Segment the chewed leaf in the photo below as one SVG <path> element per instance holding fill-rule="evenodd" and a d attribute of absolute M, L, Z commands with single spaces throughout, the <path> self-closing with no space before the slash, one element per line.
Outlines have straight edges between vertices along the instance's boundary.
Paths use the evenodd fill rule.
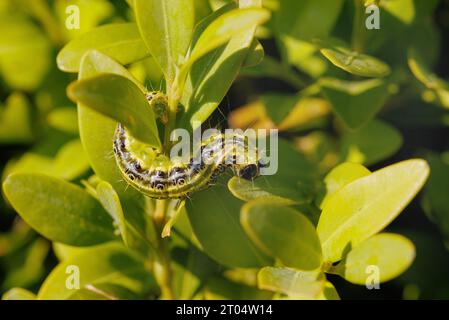
<path fill-rule="evenodd" d="M 361 285 L 367 284 L 369 276 L 379 276 L 376 280 L 380 283 L 390 280 L 398 276 L 406 270 L 412 263 L 415 257 L 415 249 L 413 243 L 405 237 L 396 234 L 382 233 L 375 236 L 361 243 L 352 250 L 348 254 L 340 264 L 336 266 L 334 272 L 338 274 L 350 282 Z"/>
<path fill-rule="evenodd" d="M 154 112 L 149 106 L 148 102 L 141 90 L 130 80 L 122 76 L 114 74 L 105 74 L 82 80 L 80 80 L 70 85 L 68 89 L 68 93 L 71 99 L 122 123 L 126 127 L 127 127 L 136 138 L 151 145 L 158 147 L 161 145 L 158 134 Z"/>
<path fill-rule="evenodd" d="M 365 54 L 361 54 L 350 50 L 347 48 L 340 46 L 334 46 L 327 48 L 322 48 L 321 52 L 332 64 L 352 74 L 365 77 L 384 77 L 390 74 L 391 70 L 388 65 L 376 58 Z"/>
<path fill-rule="evenodd" d="M 379 170 L 367 176 L 358 179 L 348 184 L 333 195 L 326 203 L 321 214 L 317 229 L 323 249 L 324 260 L 332 262 L 341 260 L 346 252 L 357 246 L 361 242 L 385 228 L 407 205 L 419 191 L 427 179 L 429 172 L 428 164 L 423 160 L 415 159 L 398 163 Z"/>
<path fill-rule="evenodd" d="M 314 270 L 319 268 L 322 262 L 321 245 L 314 226 L 303 214 L 291 208 L 280 205 L 276 202 L 256 200 L 246 204 L 241 211 L 241 222 L 246 232 L 254 242 L 263 250 L 272 256 L 280 260 L 284 265 L 301 270 Z"/>

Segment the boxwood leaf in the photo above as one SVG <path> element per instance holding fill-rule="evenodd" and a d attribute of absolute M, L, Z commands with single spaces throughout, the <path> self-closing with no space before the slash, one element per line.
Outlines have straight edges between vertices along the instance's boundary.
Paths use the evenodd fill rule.
<path fill-rule="evenodd" d="M 18 174 L 9 175 L 3 184 L 3 189 L 10 203 L 26 222 L 37 231 L 49 239 L 71 245 L 78 246 L 88 246 L 114 239 L 112 220 L 97 200 L 92 197 L 84 190 L 74 185 L 59 179 L 40 174 Z"/>
<path fill-rule="evenodd" d="M 74 135 L 78 135 L 78 118 L 77 113 L 75 108 L 71 107 L 64 107 L 58 108 L 50 111 L 47 117 L 47 121 L 50 126 L 66 133 Z"/>
<path fill-rule="evenodd" d="M 283 267 L 282 268 L 266 267 L 260 270 L 258 274 L 258 286 L 260 289 L 267 290 L 279 293 L 299 299 L 317 299 L 323 291 L 326 283 L 325 278 L 321 273 L 314 271 L 305 272 Z"/>
<path fill-rule="evenodd" d="M 25 289 L 21 288 L 12 288 L 3 294 L 2 299 L 3 300 L 36 300 L 36 295 L 33 293 Z"/>
<path fill-rule="evenodd" d="M 256 39 L 254 39 L 251 45 L 250 50 L 247 57 L 244 61 L 243 66 L 244 68 L 248 68 L 256 66 L 260 64 L 263 60 L 265 56 L 265 52 L 263 47 L 261 43 Z"/>
<path fill-rule="evenodd" d="M 185 107 L 187 111 L 179 120 L 179 126 L 189 129 L 194 129 L 208 118 L 218 106 L 224 97 L 226 93 L 237 76 L 240 69 L 247 56 L 254 38 L 256 26 L 231 38 L 228 43 L 208 53 L 193 64 L 188 77 L 181 102 Z M 261 7 L 261 0 L 246 0 L 239 2 L 239 8 Z M 213 18 L 228 11 L 231 6 L 229 5 L 216 12 L 212 13 Z M 201 30 L 201 26 L 197 29 Z"/>
<path fill-rule="evenodd" d="M 348 184 L 334 194 L 324 207 L 318 225 L 317 230 L 322 244 L 324 259 L 331 262 L 339 261 L 349 251 L 361 242 L 385 228 L 406 206 L 420 190 L 429 175 L 429 168 L 425 160 L 413 159 L 389 166 L 352 182 Z"/>
<path fill-rule="evenodd" d="M 51 47 L 48 39 L 34 23 L 26 17 L 20 14 L 0 13 L 0 33 L 2 36 L 0 39 L 0 74 L 8 86 L 21 90 L 34 90 L 40 85 L 48 70 L 51 64 Z"/>
<path fill-rule="evenodd" d="M 437 154 L 429 154 L 427 157 L 431 170 L 428 183 L 426 184 L 423 202 L 423 208 L 428 217 L 435 223 L 441 231 L 445 239 L 446 243 L 448 243 L 449 235 L 449 204 L 447 200 L 447 190 L 449 190 L 449 161 L 445 161 L 443 157 Z"/>
<path fill-rule="evenodd" d="M 119 198 L 117 194 L 111 185 L 108 182 L 102 181 L 96 186 L 96 192 L 99 200 L 103 207 L 109 214 L 112 218 L 116 227 L 117 227 L 123 240 L 126 245 L 128 245 L 128 238 L 126 226 L 126 222 L 122 207 Z"/>
<path fill-rule="evenodd" d="M 114 159 L 110 157 L 112 149 L 113 138 L 117 123 L 113 120 L 92 109 L 78 103 L 78 111 L 80 135 L 83 145 L 87 153 L 92 167 L 96 174 L 102 179 L 112 184 L 121 194 L 125 188 L 125 183 L 118 183 L 121 179 L 121 175 Z M 133 79 L 131 75 L 125 68 L 107 56 L 95 50 L 91 50 L 86 53 L 82 60 L 79 76 L 79 79 L 86 79 L 102 73 L 114 73 Z"/>
<path fill-rule="evenodd" d="M 207 53 L 226 43 L 234 36 L 242 33 L 248 30 L 254 29 L 254 27 L 267 21 L 270 17 L 270 13 L 268 10 L 260 8 L 242 8 L 229 11 L 220 16 L 208 25 L 196 42 L 194 47 L 188 60 L 185 66 L 189 66 Z"/>
<path fill-rule="evenodd" d="M 130 292 L 142 299 L 149 291 L 156 290 L 154 279 L 146 270 L 142 259 L 119 243 L 112 242 L 89 249 L 84 252 L 69 258 L 57 266 L 50 274 L 44 282 L 38 293 L 38 299 L 49 300 L 57 299 L 62 300 L 72 298 L 74 294 L 80 294 L 79 290 L 86 290 L 100 293 L 100 296 L 112 296 L 118 299 L 123 297 L 115 295 L 121 292 Z M 78 271 L 79 278 L 79 289 L 72 288 L 66 284 L 73 284 Z"/>
<path fill-rule="evenodd" d="M 323 208 L 328 200 L 339 190 L 348 184 L 359 178 L 360 178 L 368 175 L 372 173 L 366 168 L 362 165 L 355 163 L 346 162 L 339 165 L 327 174 L 324 180 L 325 184 L 326 190 L 325 196 L 322 201 L 320 207 Z"/>
<path fill-rule="evenodd" d="M 415 77 L 429 89 L 433 91 L 436 95 L 440 104 L 445 108 L 449 108 L 449 83 L 446 81 L 440 78 L 428 68 L 422 58 L 415 49 L 410 49 L 408 55 L 408 63 L 411 70 Z"/>
<path fill-rule="evenodd" d="M 78 110 L 80 134 L 81 140 L 88 156 L 92 167 L 98 177 L 110 183 L 120 196 L 125 212 L 127 220 L 144 233 L 146 223 L 141 210 L 144 204 L 143 197 L 139 192 L 132 188 L 128 188 L 128 185 L 122 181 L 122 177 L 112 154 L 112 144 L 117 122 L 88 107 L 78 104 Z M 106 55 L 94 50 L 90 50 L 85 55 L 82 60 L 79 76 L 79 79 L 86 79 L 104 73 L 111 73 L 120 75 L 132 81 L 144 91 L 145 89 L 124 67 Z"/>
<path fill-rule="evenodd" d="M 248 203 L 242 207 L 240 220 L 244 229 L 251 239 L 263 250 L 268 254 L 278 259 L 286 266 L 301 270 L 314 270 L 320 267 L 322 262 L 321 245 L 314 226 L 303 214 L 292 208 L 277 204 L 276 202 L 256 200 Z"/>
<path fill-rule="evenodd" d="M 397 234 L 382 233 L 372 237 L 356 246 L 352 251 L 350 251 L 343 261 L 334 268 L 334 272 L 338 274 L 350 282 L 361 285 L 365 285 L 370 274 L 370 267 L 378 268 L 379 283 L 388 281 L 402 274 L 412 263 L 415 257 L 415 248 L 413 244 L 409 239 Z"/>
<path fill-rule="evenodd" d="M 225 278 L 217 276 L 210 279 L 207 283 L 204 290 L 204 295 L 205 299 L 210 300 L 267 300 L 272 299 L 273 295 L 271 292 L 258 290 L 257 288 L 225 279 Z"/>
<path fill-rule="evenodd" d="M 75 139 L 68 142 L 59 149 L 54 158 L 49 157 L 35 153 L 29 152 L 24 154 L 17 161 L 13 160 L 9 162 L 7 167 L 3 173 L 4 176 L 13 173 L 40 173 L 56 177 L 67 180 L 74 180 L 89 170 L 89 164 L 87 156 L 79 139 Z"/>
<path fill-rule="evenodd" d="M 224 185 L 225 181 L 221 179 L 219 184 L 210 189 L 196 193 L 186 204 L 187 213 L 194 232 L 206 253 L 215 260 L 226 266 L 235 267 L 243 267 L 247 268 L 264 266 L 270 263 L 270 259 L 255 247 L 246 234 L 240 224 L 239 219 L 239 213 L 243 202 L 232 196 Z"/>
<path fill-rule="evenodd" d="M 68 72 L 78 72 L 80 68 L 82 57 L 90 50 L 95 49 L 105 54 L 122 64 L 128 64 L 132 62 L 137 61 L 149 56 L 149 53 L 140 35 L 136 23 L 120 23 L 118 24 L 109 24 L 98 27 L 83 34 L 71 41 L 62 48 L 57 57 L 57 63 L 60 70 Z"/>
<path fill-rule="evenodd" d="M 369 166 L 385 159 L 391 156 L 397 152 L 401 146 L 403 141 L 401 133 L 394 127 L 380 120 L 373 120 L 364 127 L 354 132 L 348 132 L 343 135 L 341 142 L 341 156 L 344 161 L 359 163 Z"/>
<path fill-rule="evenodd" d="M 8 97 L 5 108 L 0 105 L 0 143 L 6 144 L 29 143 L 33 141 L 33 133 L 31 125 L 31 108 L 25 96 L 20 93 L 13 93 Z"/>
<path fill-rule="evenodd" d="M 361 54 L 350 50 L 342 46 L 338 45 L 339 46 L 325 47 L 320 50 L 323 56 L 327 58 L 334 65 L 352 74 L 365 77 L 384 77 L 390 74 L 391 70 L 387 64 L 374 57 L 365 54 Z"/>
<path fill-rule="evenodd" d="M 68 94 L 71 99 L 95 110 L 120 122 L 130 130 L 131 134 L 138 139 L 149 144 L 157 147 L 161 146 L 158 134 L 154 112 L 149 106 L 148 102 L 141 90 L 130 80 L 125 77 L 114 74 L 105 74 L 78 81 L 70 85 L 68 89 Z"/>
<path fill-rule="evenodd" d="M 324 78 L 320 80 L 321 89 L 324 95 L 329 101 L 333 110 L 342 121 L 351 129 L 358 129 L 366 124 L 383 106 L 389 96 L 386 83 L 380 79 L 376 79 L 360 81 L 345 81 L 333 78 Z"/>
<path fill-rule="evenodd" d="M 180 63 L 186 54 L 192 37 L 195 19 L 194 15 L 195 11 L 193 0 L 168 0 L 164 1 L 156 0 L 134 0 L 134 7 L 137 23 L 142 37 L 150 52 L 157 62 L 163 71 L 168 82 L 173 82 L 175 75 L 175 69 Z"/>

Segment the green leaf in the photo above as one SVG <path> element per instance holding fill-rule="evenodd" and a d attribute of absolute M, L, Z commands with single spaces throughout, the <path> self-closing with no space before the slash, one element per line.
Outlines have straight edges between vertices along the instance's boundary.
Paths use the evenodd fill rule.
<path fill-rule="evenodd" d="M 63 300 L 73 298 L 80 294 L 86 295 L 86 291 L 94 292 L 89 297 L 95 296 L 104 298 L 111 297 L 114 299 L 128 298 L 130 291 L 133 295 L 134 299 L 140 298 L 141 299 L 152 290 L 155 290 L 155 284 L 151 274 L 147 272 L 142 259 L 118 243 L 113 242 L 89 249 L 82 253 L 74 256 L 61 263 L 52 271 L 43 284 L 38 294 L 38 299 L 47 300 Z M 76 284 L 76 275 L 79 275 L 79 290 L 70 286 Z M 124 292 L 129 293 L 124 297 L 116 294 Z"/>
<path fill-rule="evenodd" d="M 237 76 L 241 67 L 248 55 L 249 50 L 253 41 L 256 25 L 251 29 L 232 37 L 228 43 L 208 53 L 193 64 L 188 77 L 181 101 L 187 111 L 179 120 L 178 125 L 181 127 L 194 130 L 210 116 L 222 100 Z M 261 7 L 261 0 L 247 0 L 239 2 L 240 8 Z M 203 27 L 209 22 L 230 10 L 231 4 L 209 16 Z M 200 31 L 203 29 L 201 24 L 196 29 Z"/>
<path fill-rule="evenodd" d="M 60 178 L 66 180 L 73 180 L 79 177 L 89 169 L 89 165 L 87 157 L 79 140 L 75 139 L 67 143 L 60 148 L 54 158 L 49 157 L 34 153 L 25 153 L 19 160 L 15 161 L 13 160 L 9 162 L 7 167 L 4 172 L 4 176 L 13 173 L 40 173 Z"/>
<path fill-rule="evenodd" d="M 303 87 L 303 82 L 301 78 L 290 68 L 279 62 L 269 56 L 265 56 L 261 62 L 261 63 L 255 66 L 248 68 L 242 70 L 241 74 L 245 76 L 257 78 L 271 77 L 277 79 L 281 80 L 289 84 L 295 88 L 299 88 Z M 247 61 L 250 57 L 248 55 Z M 245 63 L 245 67 L 247 66 Z"/>
<path fill-rule="evenodd" d="M 351 129 L 357 130 L 369 122 L 383 106 L 387 100 L 389 94 L 386 83 L 380 79 L 376 79 L 360 81 L 347 81 L 331 78 L 324 78 L 320 80 L 321 90 L 326 98 L 331 104 L 333 110 L 344 123 Z"/>
<path fill-rule="evenodd" d="M 29 91 L 34 90 L 40 85 L 50 66 L 51 60 L 51 48 L 48 40 L 38 27 L 26 17 L 19 14 L 11 14 L 4 13 L 0 15 L 0 33 L 2 36 L 0 39 L 0 74 L 8 86 L 16 89 Z"/>
<path fill-rule="evenodd" d="M 175 228 L 175 232 L 171 236 L 173 245 L 172 256 L 174 270 L 173 275 L 173 288 L 175 295 L 178 299 L 192 299 L 197 294 L 199 289 L 203 287 L 207 280 L 212 276 L 219 273 L 221 268 L 218 264 L 211 260 L 200 248 L 192 229 L 185 209 L 181 209 Z"/>
<path fill-rule="evenodd" d="M 222 183 L 226 181 L 220 180 L 222 182 L 210 189 L 196 193 L 192 198 L 186 202 L 186 207 L 189 219 L 195 234 L 201 244 L 202 248 L 210 257 L 224 265 L 232 267 L 242 267 L 247 268 L 264 266 L 270 263 L 270 259 L 268 258 L 254 246 L 240 225 L 239 214 L 243 202 L 233 197 Z"/>
<path fill-rule="evenodd" d="M 22 288 L 12 288 L 3 294 L 2 299 L 3 300 L 35 300 L 37 296 L 33 293 L 29 291 Z"/>
<path fill-rule="evenodd" d="M 89 51 L 93 49 L 97 50 L 117 61 L 122 64 L 128 64 L 132 62 L 137 61 L 149 56 L 148 51 L 140 35 L 137 27 L 135 23 L 121 23 L 119 24 L 110 24 L 98 27 L 78 37 L 70 42 L 62 48 L 57 57 L 57 63 L 60 70 L 68 72 L 78 72 L 81 66 L 81 61 L 84 55 Z"/>
<path fill-rule="evenodd" d="M 377 171 L 369 175 L 356 180 L 348 184 L 334 194 L 324 207 L 317 228 L 323 250 L 324 260 L 332 262 L 341 260 L 344 255 L 361 242 L 385 228 L 407 205 L 419 191 L 428 177 L 429 168 L 425 160 L 413 159 L 392 165 Z"/>
<path fill-rule="evenodd" d="M 333 271 L 352 283 L 362 285 L 367 284 L 367 279 L 372 275 L 379 275 L 378 283 L 385 282 L 395 278 L 407 270 L 412 263 L 415 257 L 415 248 L 413 244 L 409 239 L 397 234 L 382 233 L 374 236 L 356 246 L 352 251 L 350 251 L 343 261 L 335 267 Z"/>
<path fill-rule="evenodd" d="M 344 161 L 359 163 L 369 166 L 383 160 L 388 158 L 396 153 L 401 147 L 403 140 L 400 132 L 392 126 L 380 120 L 373 120 L 364 127 L 355 132 L 348 132 L 342 136 L 341 154 Z"/>
<path fill-rule="evenodd" d="M 112 223 L 111 219 L 101 206 L 99 202 L 90 196 L 87 192 L 76 186 L 65 181 L 40 174 L 12 174 L 3 182 L 3 189 L 10 203 L 26 222 L 37 231 L 49 239 L 71 245 L 80 246 L 88 246 L 114 239 Z"/>
<path fill-rule="evenodd" d="M 204 290 L 205 299 L 210 300 L 267 300 L 271 299 L 273 295 L 271 292 L 263 291 L 259 290 L 254 287 L 249 286 L 231 281 L 221 277 L 215 277 L 209 280 Z"/>
<path fill-rule="evenodd" d="M 326 57 L 331 63 L 349 73 L 364 77 L 384 77 L 390 74 L 391 70 L 388 65 L 376 58 L 365 54 L 354 52 L 342 46 L 335 46 L 327 48 L 323 48 L 320 50 L 324 57 Z"/>
<path fill-rule="evenodd" d="M 281 39 L 287 34 L 298 39 L 306 39 L 310 40 L 316 38 L 322 38 L 328 35 L 332 30 L 338 18 L 344 3 L 342 0 L 322 0 L 318 2 L 314 0 L 304 0 L 300 1 L 294 0 L 281 0 L 279 3 L 279 8 L 275 13 L 274 17 L 275 23 L 275 31 Z M 319 15 L 320 19 L 316 19 Z"/>
<path fill-rule="evenodd" d="M 84 1 L 86 0 L 70 0 L 70 4 L 65 0 L 54 0 L 54 10 L 59 21 L 59 28 L 59 33 L 63 35 L 65 39 L 72 39 L 77 38 L 90 31 L 99 24 L 105 21 L 110 21 L 114 13 L 114 4 L 106 0 Z M 80 12 L 78 28 L 68 28 L 66 24 L 67 21 L 73 21 L 70 14 L 67 10 L 68 5 L 74 5 L 78 7 Z M 53 28 L 57 28 L 58 26 L 54 26 Z"/>
<path fill-rule="evenodd" d="M 94 247 L 103 245 L 101 244 L 95 246 L 83 247 L 70 246 L 62 243 L 56 242 L 52 242 L 52 246 L 54 253 L 60 262 L 64 261 L 76 255 L 92 249 Z"/>
<path fill-rule="evenodd" d="M 157 0 L 134 0 L 134 9 L 138 26 L 143 39 L 153 57 L 154 57 L 163 71 L 169 84 L 174 80 L 176 67 L 181 63 L 186 55 L 192 37 L 195 20 L 194 14 L 195 10 L 193 0 L 167 0 L 163 1 Z"/>
<path fill-rule="evenodd" d="M 261 43 L 256 39 L 254 39 L 251 45 L 250 50 L 247 57 L 244 62 L 242 67 L 245 68 L 250 68 L 259 65 L 263 61 L 265 56 L 265 52 L 263 47 Z"/>
<path fill-rule="evenodd" d="M 112 149 L 113 139 L 117 124 L 115 121 L 81 104 L 78 104 L 78 110 L 80 134 L 81 140 L 88 156 L 92 167 L 97 176 L 102 180 L 109 182 L 118 193 L 122 202 L 127 220 L 138 230 L 144 233 L 146 229 L 146 222 L 141 209 L 144 205 L 143 195 L 133 188 L 128 188 L 127 184 L 123 182 L 122 176 L 112 155 Z M 135 83 L 136 85 L 141 86 L 124 67 L 105 55 L 95 50 L 89 50 L 83 58 L 80 70 L 79 79 L 86 79 L 104 73 L 111 73 L 120 75 L 127 78 Z M 145 90 L 142 85 L 141 90 Z"/>
<path fill-rule="evenodd" d="M 63 132 L 74 135 L 78 135 L 78 118 L 77 113 L 75 108 L 71 107 L 64 107 L 53 110 L 48 114 L 47 119 L 48 124 L 57 129 Z"/>
<path fill-rule="evenodd" d="M 302 203 L 310 200 L 315 187 L 315 183 L 318 178 L 317 169 L 301 154 L 296 151 L 290 144 L 279 138 L 277 150 L 273 150 L 274 154 L 277 154 L 277 172 L 273 175 L 260 177 L 251 182 L 234 177 L 229 181 L 228 186 L 234 196 L 245 201 L 249 201 L 255 199 L 267 199 L 274 200 L 287 205 Z M 271 150 L 268 154 L 272 155 Z"/>
<path fill-rule="evenodd" d="M 381 1 L 380 4 L 381 8 L 383 9 L 398 19 L 402 22 L 406 24 L 411 24 L 414 19 L 416 14 L 415 9 L 415 1 L 411 0 L 397 0 L 393 1 Z"/>
<path fill-rule="evenodd" d="M 321 245 L 314 226 L 303 214 L 291 208 L 280 205 L 275 202 L 257 200 L 246 204 L 241 210 L 241 223 L 244 229 L 251 239 L 263 250 L 268 254 L 280 260 L 285 266 L 303 270 L 314 270 L 320 267 L 322 262 Z"/>
<path fill-rule="evenodd" d="M 449 161 L 444 161 L 443 157 L 437 154 L 431 154 L 426 157 L 429 163 L 431 171 L 428 183 L 426 184 L 423 202 L 424 211 L 427 215 L 438 227 L 441 231 L 445 239 L 446 243 L 449 243 L 449 203 L 447 200 L 447 190 L 449 190 Z"/>
<path fill-rule="evenodd" d="M 346 162 L 341 164 L 336 167 L 326 175 L 324 181 L 326 188 L 326 192 L 325 196 L 322 201 L 320 207 L 323 208 L 328 200 L 338 191 L 348 184 L 360 178 L 370 175 L 371 173 L 368 169 L 363 166 L 359 164 Z"/>
<path fill-rule="evenodd" d="M 416 50 L 410 49 L 408 55 L 408 64 L 410 69 L 415 77 L 430 90 L 437 96 L 439 104 L 444 107 L 449 109 L 449 83 L 443 80 L 430 70 Z"/>
<path fill-rule="evenodd" d="M 117 124 L 115 121 L 81 104 L 78 104 L 78 111 L 80 135 L 82 143 L 87 153 L 92 167 L 96 174 L 103 180 L 107 181 L 112 184 L 119 193 L 123 193 L 125 187 L 124 183 L 119 182 L 122 178 L 115 161 L 111 156 L 113 139 Z M 113 73 L 133 79 L 131 75 L 125 68 L 107 56 L 97 51 L 93 50 L 86 53 L 82 61 L 79 75 L 79 79 L 86 79 L 102 73 Z"/>
<path fill-rule="evenodd" d="M 13 257 L 6 257 L 9 261 L 10 267 L 3 280 L 1 287 L 2 291 L 7 290 L 16 286 L 21 287 L 32 287 L 41 281 L 46 272 L 44 263 L 48 255 L 50 247 L 49 242 L 41 238 L 39 238 L 24 247 L 23 249 L 15 254 L 18 255 L 18 259 L 16 258 L 16 261 L 11 263 L 11 258 L 14 259 Z"/>
<path fill-rule="evenodd" d="M 314 271 L 305 272 L 287 268 L 264 267 L 258 272 L 258 285 L 260 289 L 267 290 L 283 294 L 296 299 L 317 299 L 323 291 L 326 281 L 322 273 Z"/>
<path fill-rule="evenodd" d="M 333 284 L 327 281 L 325 285 L 325 287 L 322 293 L 318 299 L 321 300 L 340 300 L 340 297 L 337 291 L 333 285 Z"/>
<path fill-rule="evenodd" d="M 103 207 L 109 214 L 113 218 L 114 224 L 118 229 L 123 240 L 126 246 L 128 243 L 128 238 L 126 226 L 126 222 L 122 207 L 120 201 L 119 197 L 111 185 L 108 182 L 102 181 L 96 186 L 96 192 L 99 200 Z"/>
<path fill-rule="evenodd" d="M 25 96 L 19 93 L 13 93 L 8 97 L 5 108 L 0 106 L 0 143 L 5 144 L 28 143 L 33 142 L 33 134 L 31 126 L 31 113 L 30 106 Z"/>
<path fill-rule="evenodd" d="M 113 74 L 105 74 L 82 80 L 80 80 L 70 85 L 68 89 L 68 93 L 71 99 L 78 102 L 118 121 L 128 128 L 134 137 L 153 146 L 160 147 L 161 145 L 156 124 L 155 116 L 147 101 L 143 92 L 130 80 L 122 76 Z"/>
<path fill-rule="evenodd" d="M 270 16 L 270 12 L 268 10 L 260 8 L 245 8 L 241 9 L 235 9 L 225 13 L 208 25 L 196 42 L 191 54 L 185 66 L 190 66 L 201 57 L 229 41 L 233 37 L 252 29 L 256 26 L 262 24 L 268 20 Z"/>

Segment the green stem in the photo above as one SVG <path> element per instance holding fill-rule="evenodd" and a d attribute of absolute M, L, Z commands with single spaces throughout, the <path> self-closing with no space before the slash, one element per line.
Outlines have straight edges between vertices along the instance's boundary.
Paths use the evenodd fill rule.
<path fill-rule="evenodd" d="M 169 244 L 169 239 L 161 236 L 164 227 L 167 222 L 168 211 L 169 209 L 168 200 L 165 199 L 161 200 L 156 200 L 156 205 L 152 215 L 153 221 L 157 235 L 156 238 L 157 253 L 154 263 L 154 273 L 157 281 L 161 289 L 162 294 L 161 299 L 173 299 L 175 298 L 172 287 L 172 272 Z M 180 92 L 182 92 L 182 88 L 179 84 L 179 73 L 172 82 L 167 82 L 168 110 L 168 121 L 165 126 L 164 135 L 164 144 L 163 146 L 165 154 L 168 155 L 171 149 L 171 144 L 170 137 L 172 132 L 175 128 L 176 122 L 176 115 L 180 98 Z"/>
<path fill-rule="evenodd" d="M 354 0 L 355 10 L 355 14 L 353 26 L 352 41 L 352 49 L 357 52 L 362 52 L 364 47 L 364 40 L 366 30 L 365 29 L 365 25 L 363 21 L 363 12 L 364 14 L 363 8 L 364 8 L 362 0 Z"/>
<path fill-rule="evenodd" d="M 157 253 L 154 262 L 154 271 L 155 277 L 161 289 L 161 299 L 173 299 L 175 298 L 172 287 L 172 270 L 168 239 L 160 237 L 160 235 L 166 222 L 168 205 L 167 200 L 156 200 L 156 207 L 153 214 L 153 222 L 157 233 L 156 240 L 156 245 Z"/>

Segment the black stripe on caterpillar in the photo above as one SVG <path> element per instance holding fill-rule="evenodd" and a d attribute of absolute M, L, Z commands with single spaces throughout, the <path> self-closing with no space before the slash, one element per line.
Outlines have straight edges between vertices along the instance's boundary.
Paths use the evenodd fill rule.
<path fill-rule="evenodd" d="M 214 136 L 202 143 L 195 157 L 191 157 L 188 162 L 173 162 L 166 156 L 131 137 L 122 125 L 118 123 L 114 139 L 114 152 L 117 164 L 126 182 L 149 197 L 159 199 L 168 199 L 185 198 L 195 192 L 206 188 L 215 183 L 218 176 L 230 166 L 238 177 L 251 181 L 260 175 L 260 169 L 263 165 L 259 159 L 258 151 L 254 150 L 255 157 L 248 157 L 248 145 L 246 137 L 240 134 L 227 135 L 221 134 Z M 246 160 L 242 165 L 241 159 Z"/>

